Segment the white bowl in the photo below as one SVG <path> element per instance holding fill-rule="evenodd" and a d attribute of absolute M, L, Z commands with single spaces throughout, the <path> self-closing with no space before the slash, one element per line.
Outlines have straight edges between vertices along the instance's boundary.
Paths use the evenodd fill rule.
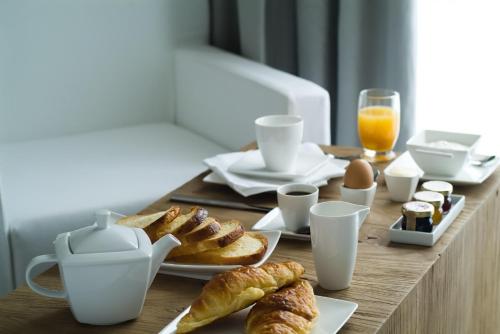
<path fill-rule="evenodd" d="M 412 199 L 417 187 L 419 179 L 419 174 L 417 170 L 412 173 L 405 174 L 392 173 L 393 168 L 389 167 L 384 170 L 384 174 L 387 187 L 389 191 L 391 200 L 398 202 L 406 202 Z"/>
<path fill-rule="evenodd" d="M 477 145 L 481 135 L 428 130 L 424 130 L 407 141 L 407 146 L 410 154 L 420 168 L 427 174 L 436 175 L 453 176 L 457 174 L 469 160 L 471 154 Z M 463 145 L 463 148 L 451 148 L 435 147 L 429 146 L 430 142 L 445 141 L 457 143 Z"/>
<path fill-rule="evenodd" d="M 340 185 L 341 200 L 347 202 L 360 205 L 371 206 L 373 202 L 375 196 L 377 185 L 375 181 L 370 188 L 362 189 L 356 189 L 348 188 L 343 185 L 344 184 Z"/>

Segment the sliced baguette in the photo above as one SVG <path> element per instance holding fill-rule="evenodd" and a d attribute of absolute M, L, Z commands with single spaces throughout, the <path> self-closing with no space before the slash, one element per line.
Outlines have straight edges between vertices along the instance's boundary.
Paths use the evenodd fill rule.
<path fill-rule="evenodd" d="M 192 243 L 200 241 L 209 238 L 218 233 L 221 227 L 219 223 L 215 219 L 211 217 L 207 217 L 203 222 L 203 223 L 194 228 L 193 230 L 185 234 L 181 238 L 181 242 Z"/>
<path fill-rule="evenodd" d="M 155 232 L 156 240 L 162 237 L 165 235 L 170 233 L 177 237 L 190 231 L 200 224 L 207 218 L 208 214 L 207 210 L 199 207 L 193 207 L 189 213 L 179 215 L 172 220 L 159 225 Z"/>
<path fill-rule="evenodd" d="M 136 215 L 125 217 L 117 221 L 117 224 L 122 225 L 129 227 L 141 228 L 145 230 L 145 231 L 153 243 L 154 242 L 159 239 L 157 235 L 157 231 L 163 224 L 167 224 L 174 220 L 178 216 L 180 212 L 180 208 L 176 206 L 171 206 L 167 211 L 163 211 L 156 213 L 145 215 Z"/>
<path fill-rule="evenodd" d="M 145 215 L 134 215 L 125 217 L 118 220 L 116 224 L 125 226 L 129 227 L 140 228 L 145 228 L 154 223 L 161 220 L 161 218 L 165 215 L 167 211 L 161 211 L 156 213 Z"/>
<path fill-rule="evenodd" d="M 229 245 L 225 247 L 198 253 L 173 258 L 172 261 L 183 263 L 196 263 L 222 265 L 248 265 L 256 263 L 262 259 L 268 247 L 268 241 L 266 237 L 260 233 L 246 232 L 243 236 Z"/>
<path fill-rule="evenodd" d="M 224 247 L 234 242 L 244 235 L 244 230 L 239 221 L 236 220 L 220 223 L 221 228 L 218 233 L 206 239 L 192 243 L 186 243 L 173 249 L 169 254 L 167 258 L 168 259 L 178 256 L 188 255 L 203 252 L 205 251 Z"/>
<path fill-rule="evenodd" d="M 158 232 L 161 228 L 163 225 L 168 224 L 174 220 L 179 216 L 180 212 L 180 207 L 176 206 L 172 206 L 169 210 L 167 210 L 162 220 L 157 221 L 154 223 L 150 225 L 145 228 L 144 229 L 147 235 L 148 235 L 152 242 L 156 242 L 157 240 L 161 238 L 161 236 L 159 236 Z"/>

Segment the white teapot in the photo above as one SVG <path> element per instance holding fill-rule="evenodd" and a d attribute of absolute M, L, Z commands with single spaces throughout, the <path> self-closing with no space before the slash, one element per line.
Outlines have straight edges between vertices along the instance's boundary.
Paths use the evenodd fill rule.
<path fill-rule="evenodd" d="M 30 288 L 41 295 L 58 298 L 64 298 L 68 300 L 73 314 L 78 321 L 82 323 L 98 325 L 106 325 L 113 324 L 136 318 L 141 312 L 147 291 L 161 264 L 170 250 L 181 244 L 173 235 L 166 235 L 152 245 L 145 231 L 139 228 L 132 228 L 114 224 L 121 216 L 105 210 L 96 213 L 96 223 L 92 225 L 70 232 L 59 234 L 54 242 L 55 254 L 43 255 L 33 258 L 26 269 L 26 280 Z M 33 282 L 32 277 L 37 273 L 33 269 L 47 263 L 58 264 L 65 290 L 57 291 L 44 288 Z"/>

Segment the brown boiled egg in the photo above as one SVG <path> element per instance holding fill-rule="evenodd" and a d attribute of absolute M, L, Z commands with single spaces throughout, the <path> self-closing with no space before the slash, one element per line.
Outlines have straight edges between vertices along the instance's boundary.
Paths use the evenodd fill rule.
<path fill-rule="evenodd" d="M 361 159 L 357 159 L 350 162 L 346 169 L 344 177 L 344 186 L 348 188 L 355 189 L 363 189 L 370 188 L 374 181 L 374 176 L 373 171 L 371 165 L 366 161 Z"/>

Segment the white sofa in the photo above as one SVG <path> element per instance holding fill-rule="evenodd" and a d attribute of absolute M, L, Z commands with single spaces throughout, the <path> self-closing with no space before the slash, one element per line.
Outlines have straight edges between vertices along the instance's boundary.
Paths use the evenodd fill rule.
<path fill-rule="evenodd" d="M 0 128 L 0 297 L 24 281 L 24 270 L 30 259 L 39 254 L 52 252 L 52 242 L 57 234 L 90 224 L 97 209 L 107 208 L 130 215 L 205 170 L 201 160 L 215 154 L 237 149 L 254 138 L 253 119 L 266 114 L 301 114 L 305 120 L 305 140 L 330 143 L 329 101 L 328 92 L 315 84 L 208 46 L 208 0 L 153 0 L 143 1 L 103 0 L 7 0 L 0 3 L 0 43 L 6 52 L 0 52 Z"/>

